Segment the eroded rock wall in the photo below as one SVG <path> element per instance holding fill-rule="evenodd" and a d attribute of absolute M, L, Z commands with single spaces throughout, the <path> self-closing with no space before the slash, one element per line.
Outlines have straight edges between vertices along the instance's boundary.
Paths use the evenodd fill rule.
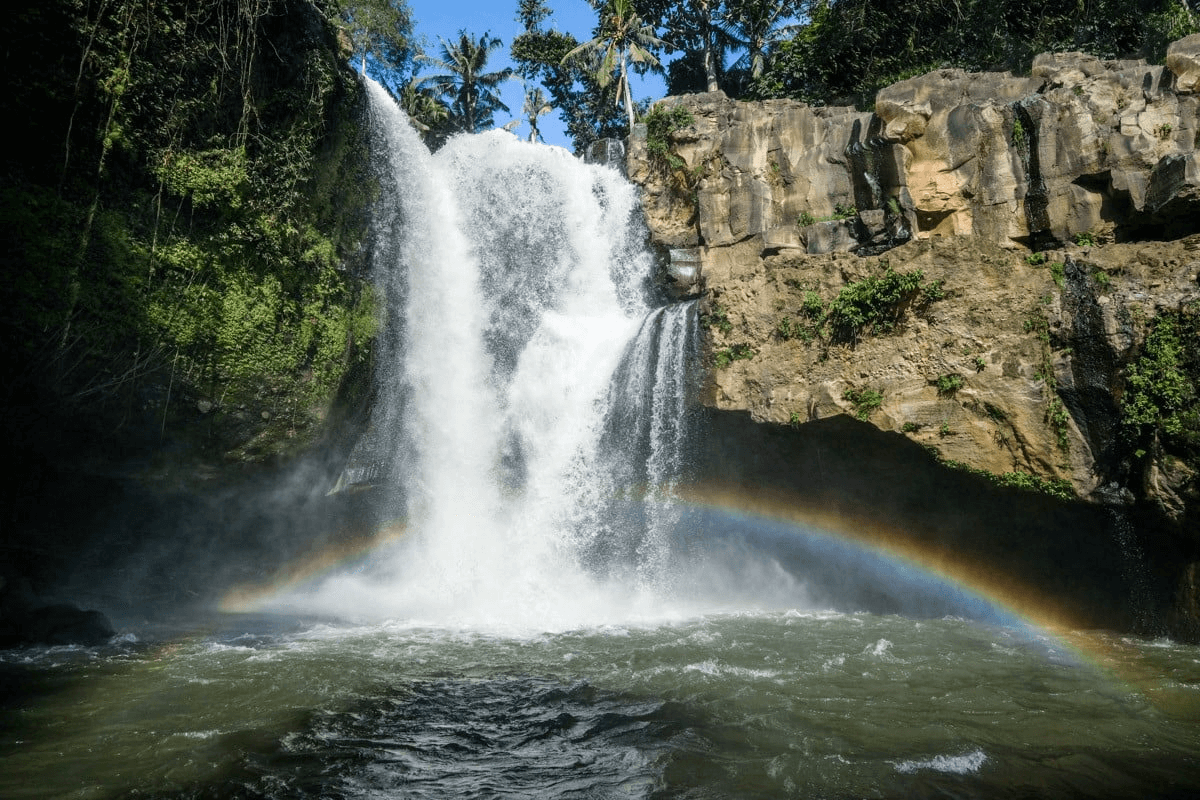
<path fill-rule="evenodd" d="M 1200 214 L 1200 171 L 1195 150 L 1200 133 L 1200 96 L 1193 92 L 1189 58 L 1200 58 L 1200 39 L 1191 36 L 1171 47 L 1181 75 L 1141 61 L 1104 61 L 1079 53 L 1039 55 L 1029 77 L 946 69 L 903 81 L 880 91 L 873 114 L 846 107 L 810 107 L 796 101 L 739 102 L 716 93 L 667 98 L 662 104 L 684 106 L 694 114 L 694 122 L 670 134 L 670 146 L 683 165 L 672 170 L 648 157 L 644 132 L 635 132 L 629 147 L 629 177 L 645 187 L 645 209 L 656 239 L 672 247 L 722 247 L 755 237 L 763 249 L 856 250 L 911 236 L 974 235 L 1002 244 L 1042 247 L 1085 233 L 1118 238 L 1175 237 L 1194 231 Z M 828 222 L 848 227 L 852 237 L 828 237 Z"/>

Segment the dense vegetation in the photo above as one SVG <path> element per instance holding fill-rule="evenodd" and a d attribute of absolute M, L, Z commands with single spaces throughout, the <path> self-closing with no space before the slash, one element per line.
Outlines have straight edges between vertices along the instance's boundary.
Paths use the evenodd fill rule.
<path fill-rule="evenodd" d="M 12 11 L 5 50 L 10 89 L 3 98 L 9 141 L 4 157 L 0 209 L 4 239 L 0 329 L 6 343 L 4 407 L 27 407 L 38 397 L 42 414 L 99 414 L 115 427 L 143 412 L 169 424 L 170 409 L 226 411 L 251 405 L 295 433 L 365 355 L 374 315 L 368 291 L 352 274 L 368 201 L 359 120 L 360 92 L 336 43 L 335 6 L 290 0 L 53 0 Z"/>
<path fill-rule="evenodd" d="M 1134 442 L 1137 460 L 1165 452 L 1181 458 L 1195 469 L 1200 469 L 1200 361 L 1197 344 L 1200 340 L 1200 306 L 1193 304 L 1176 312 L 1164 314 L 1155 320 L 1138 356 L 1125 371 L 1125 389 L 1121 405 L 1122 422 L 1126 433 Z"/>
<path fill-rule="evenodd" d="M 1161 60 L 1168 42 L 1197 30 L 1195 14 L 1180 0 L 908 0 L 815 0 L 808 5 L 806 23 L 770 50 L 765 71 L 751 82 L 748 93 L 755 97 L 790 97 L 816 104 L 850 101 L 869 106 L 877 90 L 897 80 L 944 66 L 972 70 L 1027 70 L 1034 55 L 1043 52 L 1080 50 L 1105 58 L 1140 57 Z"/>

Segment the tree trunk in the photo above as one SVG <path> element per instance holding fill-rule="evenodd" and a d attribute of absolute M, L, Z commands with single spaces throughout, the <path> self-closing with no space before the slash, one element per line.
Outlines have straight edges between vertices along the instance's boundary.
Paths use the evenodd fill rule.
<path fill-rule="evenodd" d="M 709 0 L 702 0 L 698 3 L 699 9 L 699 21 L 701 29 L 704 65 L 708 92 L 714 92 L 719 90 L 719 85 L 716 62 L 717 54 L 714 39 Z"/>
<path fill-rule="evenodd" d="M 631 90 L 627 74 L 626 61 L 623 56 L 620 60 L 621 81 L 623 88 L 624 102 L 629 124 L 629 130 L 632 134 L 632 129 L 635 123 L 635 118 L 631 95 Z"/>
<path fill-rule="evenodd" d="M 703 56 L 708 92 L 714 92 L 719 90 L 719 85 L 716 72 L 715 57 L 715 49 L 712 45 L 710 36 L 706 36 L 704 47 Z"/>

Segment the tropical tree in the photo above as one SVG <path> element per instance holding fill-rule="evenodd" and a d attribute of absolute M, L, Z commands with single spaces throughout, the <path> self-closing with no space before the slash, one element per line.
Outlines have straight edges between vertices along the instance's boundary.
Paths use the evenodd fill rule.
<path fill-rule="evenodd" d="M 351 44 L 353 58 L 358 62 L 360 71 L 386 85 L 397 85 L 396 76 L 407 73 L 412 64 L 414 50 L 412 41 L 413 21 L 410 9 L 404 0 L 346 0 L 342 5 L 341 17 Z"/>
<path fill-rule="evenodd" d="M 557 109 L 577 152 L 581 152 L 589 143 L 600 138 L 623 136 L 627 123 L 613 81 L 601 88 L 593 70 L 584 66 L 580 58 L 564 62 L 564 57 L 580 45 L 572 35 L 553 29 L 547 30 L 541 25 L 551 13 L 541 0 L 520 0 L 518 17 L 526 29 L 513 40 L 510 55 L 526 83 L 539 81 L 549 93 L 551 105 Z"/>
<path fill-rule="evenodd" d="M 562 58 L 564 64 L 574 59 L 585 59 L 592 67 L 592 71 L 600 87 L 607 88 L 615 74 L 618 80 L 617 88 L 618 102 L 623 102 L 630 130 L 636 120 L 628 72 L 631 64 L 643 70 L 662 68 L 653 50 L 667 48 L 667 43 L 657 37 L 654 27 L 643 20 L 634 7 L 633 0 L 606 0 L 599 6 L 600 0 L 590 0 L 601 14 L 596 36 L 573 49 Z"/>
<path fill-rule="evenodd" d="M 459 130 L 474 133 L 494 125 L 494 112 L 499 110 L 507 112 L 509 108 L 501 101 L 498 91 L 499 84 L 515 76 L 510 67 L 487 73 L 487 62 L 492 52 L 502 46 L 502 41 L 486 32 L 477 39 L 462 29 L 456 42 L 448 42 L 441 38 L 441 58 L 419 55 L 417 60 L 430 65 L 441 72 L 419 78 L 419 83 L 427 85 L 449 101 L 454 127 Z"/>
<path fill-rule="evenodd" d="M 800 11 L 804 0 L 727 0 L 722 29 L 726 36 L 746 52 L 731 66 L 747 70 L 751 79 L 758 79 L 764 71 L 768 46 L 795 32 L 795 26 L 785 24 Z"/>
<path fill-rule="evenodd" d="M 431 89 L 420 86 L 420 78 L 413 78 L 402 87 L 397 98 L 399 104 L 430 150 L 441 146 L 451 131 L 451 110 Z"/>
<path fill-rule="evenodd" d="M 552 108 L 541 88 L 534 87 L 526 90 L 523 111 L 527 119 L 530 129 L 529 142 L 535 142 L 542 138 L 539 130 L 537 121 L 540 116 L 550 112 Z"/>
<path fill-rule="evenodd" d="M 688 49 L 699 53 L 704 72 L 706 92 L 718 91 L 724 67 L 724 54 L 733 44 L 722 25 L 721 0 L 685 0 L 676 4 L 667 17 L 666 24 L 673 41 L 678 44 L 689 43 Z"/>
<path fill-rule="evenodd" d="M 1040 52 L 1081 50 L 1106 59 L 1158 55 L 1166 40 L 1195 30 L 1190 6 L 1177 0 L 967 0 L 812 0 L 802 12 L 803 23 L 788 40 L 770 48 L 764 69 L 751 88 L 754 97 L 792 97 L 812 103 L 847 102 L 870 103 L 878 89 L 896 80 L 943 66 L 975 70 L 1028 70 L 1034 56 Z"/>
<path fill-rule="evenodd" d="M 517 21 L 521 22 L 527 31 L 539 31 L 542 22 L 551 16 L 552 12 L 543 0 L 518 0 L 518 12 Z"/>

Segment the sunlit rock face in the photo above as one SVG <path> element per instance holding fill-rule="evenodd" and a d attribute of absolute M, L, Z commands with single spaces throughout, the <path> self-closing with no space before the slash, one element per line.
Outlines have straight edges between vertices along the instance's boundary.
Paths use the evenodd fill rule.
<path fill-rule="evenodd" d="M 1193 80 L 1198 43 L 1191 37 L 1171 45 L 1167 67 L 1067 53 L 1039 55 L 1030 76 L 941 70 L 895 84 L 879 92 L 873 113 L 847 108 L 813 108 L 793 101 L 737 102 L 718 94 L 670 98 L 664 103 L 687 106 L 695 120 L 667 136 L 682 169 L 655 161 L 636 132 L 630 143 L 629 176 L 642 185 L 645 213 L 654 239 L 671 247 L 692 247 L 699 256 L 709 371 L 703 403 L 715 413 L 742 413 L 783 437 L 840 414 L 922 445 L 932 458 L 999 475 L 1018 472 L 1055 482 L 1078 500 L 1143 520 L 1137 536 L 1161 583 L 1157 591 L 1181 630 L 1197 630 L 1195 564 L 1200 563 L 1199 486 L 1193 464 L 1179 452 L 1135 455 L 1120 422 L 1129 366 L 1144 353 L 1157 320 L 1200 302 L 1200 177 L 1197 165 L 1200 107 Z M 846 287 L 890 270 L 939 283 L 941 298 L 915 293 L 896 305 L 890 331 L 865 329 L 840 340 L 819 329 L 819 318 Z"/>
<path fill-rule="evenodd" d="M 1176 76 L 1175 83 L 1175 90 L 1180 93 L 1193 93 L 1200 90 L 1200 34 L 1194 34 L 1169 45 L 1166 57 L 1166 66 Z"/>
<path fill-rule="evenodd" d="M 644 136 L 635 134 L 629 147 L 629 175 L 644 187 L 646 212 L 657 239 L 671 246 L 726 246 L 756 237 L 767 250 L 781 245 L 781 231 L 843 216 L 855 221 L 857 247 L 833 246 L 829 249 L 871 248 L 889 227 L 893 243 L 909 236 L 976 235 L 1004 245 L 1044 246 L 1086 232 L 1113 232 L 1122 238 L 1192 233 L 1200 208 L 1200 186 L 1195 159 L 1200 103 L 1192 88 L 1197 49 L 1191 37 L 1174 44 L 1167 68 L 1138 61 L 1105 61 L 1080 53 L 1043 54 L 1035 59 L 1031 77 L 943 69 L 900 82 L 878 92 L 874 113 L 843 107 L 812 107 L 793 101 L 738 102 L 718 92 L 669 98 L 663 103 L 688 107 L 695 122 L 669 134 L 672 151 L 684 166 L 668 170 L 649 157 Z M 792 246 L 805 247 L 803 234 Z"/>

